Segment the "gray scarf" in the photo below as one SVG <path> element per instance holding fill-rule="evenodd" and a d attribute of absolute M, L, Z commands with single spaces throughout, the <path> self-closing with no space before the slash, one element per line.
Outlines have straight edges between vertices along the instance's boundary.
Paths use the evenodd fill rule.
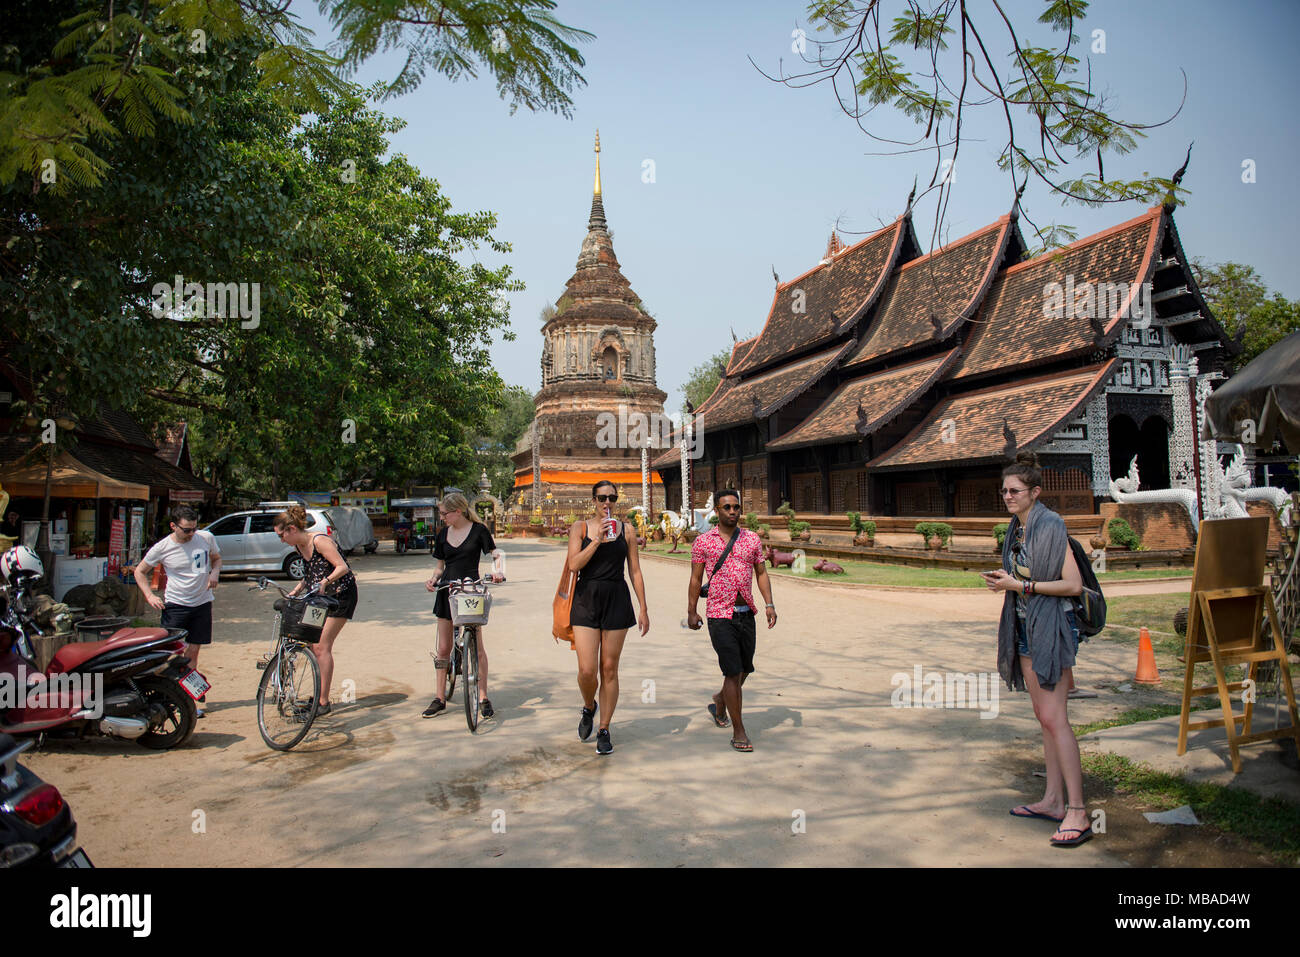
<path fill-rule="evenodd" d="M 1074 665 L 1072 632 L 1066 614 L 1070 607 L 1069 598 L 1034 594 L 1029 596 L 1025 624 L 1033 667 L 1039 683 L 1046 690 L 1053 690 L 1063 670 Z M 1040 502 L 1036 502 L 1030 512 L 1025 534 L 1032 576 L 1034 581 L 1055 581 L 1061 579 L 1068 541 L 1064 519 Z M 998 632 L 998 671 L 1011 690 L 1026 691 L 1017 649 L 1015 592 L 1006 592 Z M 1013 516 L 1005 536 L 1001 566 L 1009 573 L 1013 573 L 1012 545 L 1019 526 L 1018 517 Z"/>

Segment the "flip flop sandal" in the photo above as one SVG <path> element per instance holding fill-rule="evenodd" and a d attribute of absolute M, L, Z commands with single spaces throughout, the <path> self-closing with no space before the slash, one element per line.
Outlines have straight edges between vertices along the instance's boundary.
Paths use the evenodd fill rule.
<path fill-rule="evenodd" d="M 753 750 L 752 744 L 747 742 L 742 743 L 737 741 L 733 738 L 730 743 L 734 750 L 741 752 L 752 752 Z"/>
<path fill-rule="evenodd" d="M 1058 830 L 1063 833 L 1075 833 L 1076 837 L 1064 840 L 1059 840 L 1054 838 L 1050 840 L 1050 845 L 1061 847 L 1072 847 L 1077 846 L 1091 839 L 1094 835 L 1090 826 L 1084 829 L 1070 828 L 1062 828 Z"/>
<path fill-rule="evenodd" d="M 1064 816 L 1060 817 L 1055 817 L 1039 812 L 1032 812 L 1027 805 L 1023 804 L 1009 811 L 1010 816 L 1018 818 L 1032 818 L 1048 820 L 1057 823 L 1064 821 Z M 1023 810 L 1028 813 L 1017 813 Z"/>
<path fill-rule="evenodd" d="M 717 712 L 717 707 L 715 703 L 710 703 L 707 709 L 712 717 L 714 722 L 717 727 L 722 728 L 730 727 L 731 722 L 729 718 L 719 719 Z"/>

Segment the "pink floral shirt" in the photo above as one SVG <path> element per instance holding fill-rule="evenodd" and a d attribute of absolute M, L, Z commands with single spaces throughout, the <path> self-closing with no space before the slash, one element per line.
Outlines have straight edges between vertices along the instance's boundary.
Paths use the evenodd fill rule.
<path fill-rule="evenodd" d="M 715 527 L 708 532 L 700 535 L 692 542 L 692 564 L 704 564 L 706 581 L 710 582 L 706 608 L 706 617 L 711 619 L 732 618 L 737 596 L 752 610 L 756 610 L 752 594 L 753 568 L 764 563 L 762 541 L 756 533 L 743 528 L 724 565 L 715 571 L 715 566 L 725 549 L 730 536 L 725 536 Z"/>

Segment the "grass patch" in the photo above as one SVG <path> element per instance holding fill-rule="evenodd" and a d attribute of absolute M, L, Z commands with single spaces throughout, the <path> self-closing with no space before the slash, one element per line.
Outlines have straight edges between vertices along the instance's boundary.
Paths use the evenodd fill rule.
<path fill-rule="evenodd" d="M 1180 714 L 1182 705 L 1158 704 L 1153 706 L 1129 709 L 1124 711 L 1112 718 L 1100 720 L 1075 727 L 1074 731 L 1077 736 L 1083 736 L 1103 729 L 1148 721 Z M 1197 711 L 1217 706 L 1217 702 L 1204 698 L 1198 698 L 1192 702 L 1191 711 Z"/>
<path fill-rule="evenodd" d="M 1248 841 L 1260 852 L 1282 863 L 1295 864 L 1300 857 L 1300 805 L 1277 798 L 1265 798 L 1244 790 L 1214 784 L 1189 782 L 1182 776 L 1157 771 L 1142 763 L 1135 763 L 1117 754 L 1082 754 L 1083 770 L 1102 781 L 1108 787 L 1156 810 L 1166 810 L 1188 804 L 1204 824 Z"/>
<path fill-rule="evenodd" d="M 848 560 L 836 560 L 845 570 L 845 574 L 823 574 L 812 570 L 818 559 L 809 556 L 806 573 L 800 577 L 816 580 L 837 580 L 869 585 L 938 588 L 985 589 L 978 570 L 967 571 Z M 1107 572 L 1098 576 L 1100 582 L 1128 579 L 1143 579 L 1167 577 L 1190 577 L 1190 570 L 1178 569 L 1138 569 L 1130 571 Z M 669 546 L 662 543 L 651 543 L 643 551 L 689 563 L 690 546 L 680 546 L 675 554 L 668 551 Z M 991 554 L 979 570 L 986 570 L 998 567 L 998 556 Z M 769 568 L 769 575 L 790 576 L 794 574 L 787 568 L 773 569 Z M 779 550 L 790 550 L 789 543 L 779 543 Z M 1170 611 L 1164 627 L 1172 629 L 1168 623 L 1172 615 Z M 1182 605 L 1186 606 L 1186 598 L 1182 597 Z"/>

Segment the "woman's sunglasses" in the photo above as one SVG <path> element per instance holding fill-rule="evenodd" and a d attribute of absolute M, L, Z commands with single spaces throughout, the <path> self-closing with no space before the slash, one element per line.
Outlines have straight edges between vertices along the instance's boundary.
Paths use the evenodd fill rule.
<path fill-rule="evenodd" d="M 615 502 L 619 499 L 617 494 L 599 494 L 594 497 L 599 502 Z"/>

